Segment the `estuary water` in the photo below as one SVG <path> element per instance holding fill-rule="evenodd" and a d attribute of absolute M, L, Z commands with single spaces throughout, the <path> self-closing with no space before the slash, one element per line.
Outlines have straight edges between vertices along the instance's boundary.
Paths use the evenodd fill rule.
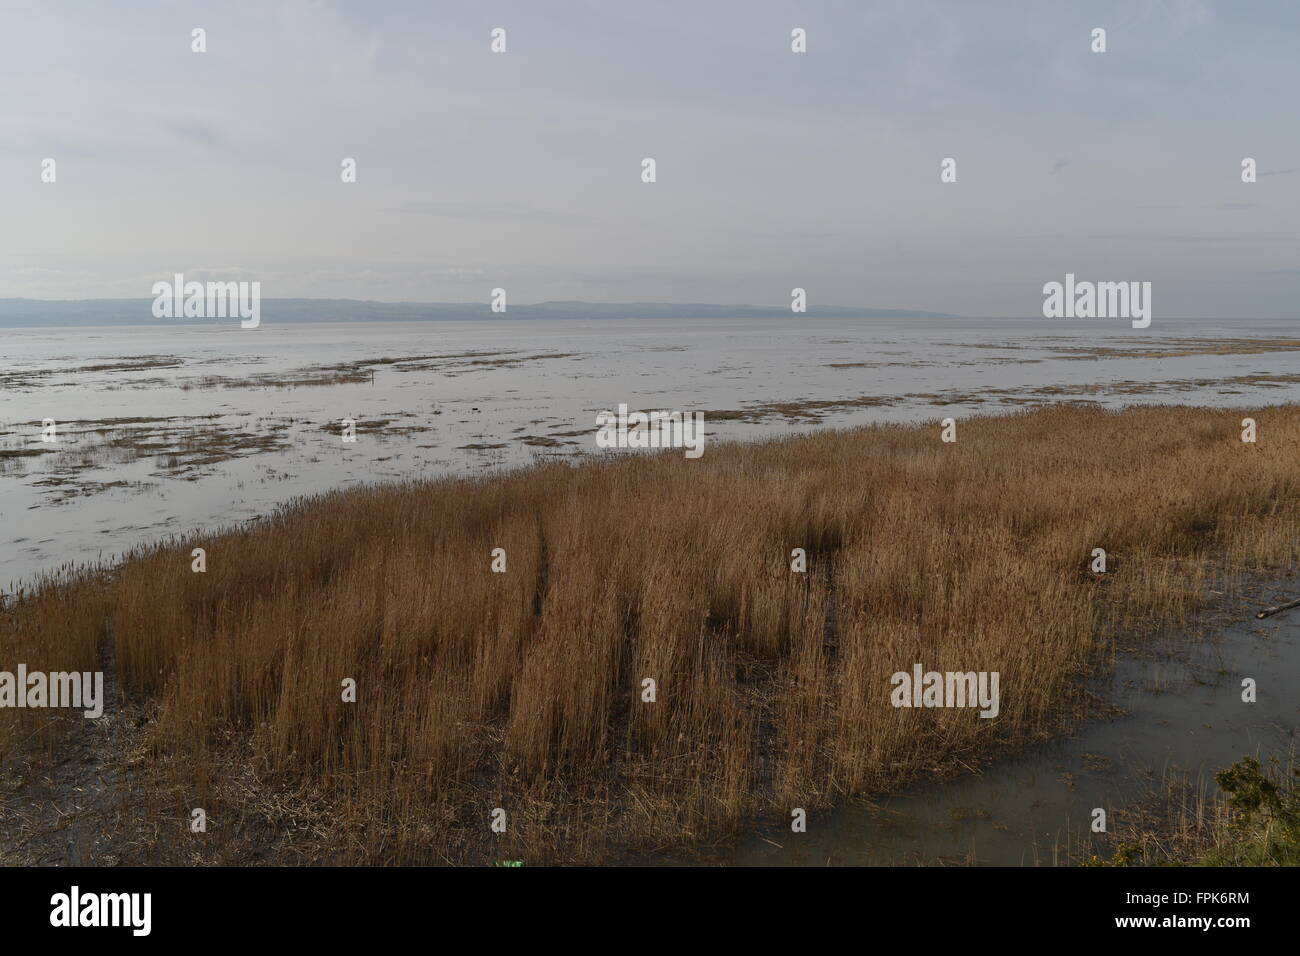
<path fill-rule="evenodd" d="M 1246 405 L 1295 401 L 1300 389 L 1296 351 L 1273 346 L 1224 346 L 1223 342 L 1287 339 L 1297 323 L 1221 319 L 1158 322 L 1136 331 L 1125 321 L 812 319 L 500 320 L 461 322 L 262 324 L 257 330 L 205 320 L 136 327 L 0 328 L 0 591 L 63 564 L 103 561 L 162 536 L 245 521 L 295 497 L 357 483 L 500 470 L 555 456 L 595 454 L 596 415 L 607 409 L 704 411 L 706 441 L 749 440 L 821 428 L 987 414 L 1052 401 L 1090 401 L 1112 406 L 1150 402 Z M 337 424 L 346 417 L 356 422 L 357 442 L 343 442 Z"/>

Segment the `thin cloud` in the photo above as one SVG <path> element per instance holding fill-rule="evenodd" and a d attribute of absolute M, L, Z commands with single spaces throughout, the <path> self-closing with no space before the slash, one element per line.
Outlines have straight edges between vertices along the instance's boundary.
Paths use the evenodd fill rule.
<path fill-rule="evenodd" d="M 165 130 L 177 138 L 190 142 L 208 146 L 220 146 L 224 141 L 224 136 L 214 127 L 197 120 L 176 118 L 164 118 L 159 121 L 159 125 Z"/>
<path fill-rule="evenodd" d="M 436 201 L 410 201 L 397 207 L 397 211 L 440 218 L 475 221 L 552 222 L 577 221 L 588 218 L 574 214 L 544 209 L 526 204 L 509 202 L 458 202 Z"/>

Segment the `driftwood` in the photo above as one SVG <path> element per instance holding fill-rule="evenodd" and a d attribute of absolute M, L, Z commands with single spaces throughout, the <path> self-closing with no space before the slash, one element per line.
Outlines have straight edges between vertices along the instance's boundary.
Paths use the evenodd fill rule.
<path fill-rule="evenodd" d="M 1300 606 L 1300 598 L 1289 602 L 1259 611 L 1256 616 L 1259 620 L 1286 610 Z"/>

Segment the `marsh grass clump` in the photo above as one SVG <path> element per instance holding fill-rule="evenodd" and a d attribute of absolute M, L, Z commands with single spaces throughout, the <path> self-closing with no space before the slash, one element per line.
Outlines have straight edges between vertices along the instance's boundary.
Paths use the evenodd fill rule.
<path fill-rule="evenodd" d="M 1300 866 L 1300 769 L 1293 766 L 1286 771 L 1275 758 L 1265 769 L 1255 757 L 1247 757 L 1216 775 L 1216 782 L 1226 795 L 1231 814 L 1226 838 L 1205 853 L 1201 863 L 1214 866 Z"/>
<path fill-rule="evenodd" d="M 389 862 L 595 861 L 626 853 L 725 839 L 750 824 L 966 768 L 1059 730 L 1084 712 L 1083 678 L 1109 659 L 1115 636 L 1179 624 L 1206 602 L 1207 588 L 1246 572 L 1295 568 L 1300 547 L 1300 407 L 1245 412 L 1162 406 L 1116 412 L 1064 406 L 962 421 L 957 443 L 941 443 L 937 426 L 876 426 L 752 444 L 715 445 L 698 461 L 673 453 L 541 466 L 502 476 L 361 488 L 296 502 L 257 524 L 137 551 L 109 572 L 85 571 L 43 584 L 0 613 L 0 658 L 50 670 L 107 659 L 133 724 L 131 757 L 120 756 L 119 823 L 137 834 L 117 860 Z M 890 676 L 919 662 L 936 671 L 999 671 L 1000 715 L 984 720 L 968 708 L 893 708 Z M 19 753 L 42 715 L 0 710 L 5 756 Z M 209 840 L 177 842 L 195 805 L 217 822 Z M 1259 421 L 1260 441 L 1240 442 L 1242 414 Z M 488 816 L 498 806 L 509 813 L 506 833 L 491 832 Z M 207 572 L 191 572 L 191 548 L 207 550 Z M 792 549 L 806 549 L 808 572 L 791 572 Z M 1089 570 L 1097 547 L 1109 556 L 1105 575 Z M 506 573 L 491 570 L 496 548 L 507 553 Z M 356 681 L 355 703 L 341 697 L 345 679 Z M 48 753 L 58 754 L 59 736 L 46 728 Z"/>
<path fill-rule="evenodd" d="M 1273 755 L 1265 763 L 1250 755 L 1213 775 L 1218 794 L 1208 794 L 1201 785 L 1179 776 L 1165 778 L 1163 789 L 1118 815 L 1120 824 L 1109 842 L 1112 846 L 1109 855 L 1095 854 L 1082 863 L 1089 866 L 1300 866 L 1300 768 L 1295 765 L 1293 753 L 1286 762 Z"/>

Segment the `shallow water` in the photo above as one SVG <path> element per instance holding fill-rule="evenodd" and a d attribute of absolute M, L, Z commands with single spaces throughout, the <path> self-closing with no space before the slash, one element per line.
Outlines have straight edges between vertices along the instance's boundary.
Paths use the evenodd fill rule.
<path fill-rule="evenodd" d="M 705 410 L 707 440 L 750 439 L 827 427 L 930 419 L 1013 409 L 1024 404 L 1078 398 L 1112 406 L 1148 402 L 1242 405 L 1295 401 L 1300 383 L 1228 384 L 1237 375 L 1295 375 L 1295 352 L 1153 358 L 1088 357 L 1081 349 L 1134 346 L 1173 339 L 1295 335 L 1295 323 L 1234 320 L 1155 322 L 1147 331 L 1100 320 L 675 320 L 558 320 L 282 325 L 266 322 L 257 330 L 206 323 L 124 328 L 0 329 L 0 589 L 61 564 L 105 560 L 165 535 L 247 520 L 297 496 L 360 482 L 493 471 L 548 457 L 595 453 L 595 415 L 625 402 L 631 409 Z M 361 383 L 280 387 L 248 379 L 380 359 L 406 359 L 366 366 L 374 375 Z M 796 416 L 752 410 L 765 403 L 857 399 L 876 396 L 885 404 L 836 407 Z M 322 426 L 346 417 L 388 424 L 348 445 Z M 42 420 L 58 422 L 58 445 L 40 442 Z M 708 412 L 748 410 L 750 420 L 709 418 Z M 223 452 L 205 461 L 203 443 L 226 442 Z M 28 457 L 4 457 L 15 450 L 41 451 Z"/>

